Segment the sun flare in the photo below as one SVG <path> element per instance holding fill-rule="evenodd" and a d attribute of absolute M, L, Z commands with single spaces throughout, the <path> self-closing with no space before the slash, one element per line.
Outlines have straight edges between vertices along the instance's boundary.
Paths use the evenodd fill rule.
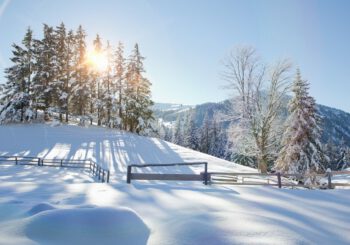
<path fill-rule="evenodd" d="M 87 55 L 87 61 L 90 66 L 98 71 L 100 71 L 101 72 L 106 70 L 108 65 L 108 60 L 106 54 L 103 52 L 98 52 L 94 50 L 90 51 L 89 51 Z"/>

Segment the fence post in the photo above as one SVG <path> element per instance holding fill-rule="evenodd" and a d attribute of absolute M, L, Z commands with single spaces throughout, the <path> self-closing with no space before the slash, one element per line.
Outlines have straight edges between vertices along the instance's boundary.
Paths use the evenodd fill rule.
<path fill-rule="evenodd" d="M 205 161 L 205 165 L 204 180 L 204 184 L 207 185 L 208 183 L 208 171 L 207 167 L 208 163 L 206 162 Z"/>
<path fill-rule="evenodd" d="M 282 186 L 281 177 L 281 173 L 279 172 L 277 172 L 278 186 L 280 189 Z"/>
<path fill-rule="evenodd" d="M 15 164 L 18 165 L 18 161 L 16 156 L 15 159 Z"/>
<path fill-rule="evenodd" d="M 328 180 L 328 189 L 332 189 L 332 180 L 331 179 L 332 175 L 331 170 L 329 167 L 326 171 L 326 175 Z"/>
<path fill-rule="evenodd" d="M 38 166 L 40 166 L 41 159 L 39 157 L 38 160 Z"/>
<path fill-rule="evenodd" d="M 128 166 L 127 169 L 127 183 L 130 184 L 131 182 L 131 170 L 132 166 Z"/>
<path fill-rule="evenodd" d="M 109 183 L 110 171 L 108 169 L 107 174 L 107 183 Z"/>
<path fill-rule="evenodd" d="M 63 167 L 63 159 L 61 159 L 60 166 Z"/>

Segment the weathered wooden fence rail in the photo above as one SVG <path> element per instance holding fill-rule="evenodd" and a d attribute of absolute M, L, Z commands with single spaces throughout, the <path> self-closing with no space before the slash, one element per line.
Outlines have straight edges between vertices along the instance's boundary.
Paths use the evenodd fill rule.
<path fill-rule="evenodd" d="M 350 184 L 346 183 L 336 183 L 332 182 L 332 177 L 338 175 L 350 174 L 350 171 L 331 171 L 324 174 L 311 174 L 307 175 L 295 174 L 268 173 L 234 173 L 216 172 L 212 172 L 208 173 L 208 179 L 210 180 L 210 184 L 219 184 L 242 185 L 263 185 L 278 186 L 280 189 L 282 186 L 289 187 L 306 187 L 306 185 L 298 183 L 295 183 L 296 181 L 291 180 L 290 177 L 296 179 L 304 179 L 308 177 L 313 178 L 319 177 L 327 179 L 327 188 L 331 189 L 337 186 L 350 186 Z M 255 181 L 246 181 L 246 179 L 252 179 L 252 177 L 255 177 Z M 265 178 L 256 179 L 256 177 L 264 177 Z M 239 181 L 239 176 L 241 178 Z"/>
<path fill-rule="evenodd" d="M 158 164 L 133 164 L 128 166 L 127 169 L 127 183 L 131 183 L 131 180 L 157 180 L 180 181 L 203 181 L 204 184 L 207 185 L 209 180 L 208 177 L 208 163 L 206 162 L 193 162 L 189 163 L 180 163 Z M 204 167 L 204 171 L 199 174 L 170 174 L 148 173 L 132 173 L 132 168 L 136 168 L 159 167 L 164 167 L 187 166 L 191 166 L 193 165 L 203 165 Z"/>
<path fill-rule="evenodd" d="M 49 159 L 36 157 L 20 156 L 0 156 L 0 163 L 13 162 L 17 165 L 29 165 L 42 166 L 51 167 L 74 168 L 79 168 L 88 169 L 90 173 L 94 177 L 95 177 L 100 181 L 109 183 L 110 175 L 110 170 L 105 169 L 95 162 L 90 159 L 86 160 L 82 160 L 54 159 Z"/>

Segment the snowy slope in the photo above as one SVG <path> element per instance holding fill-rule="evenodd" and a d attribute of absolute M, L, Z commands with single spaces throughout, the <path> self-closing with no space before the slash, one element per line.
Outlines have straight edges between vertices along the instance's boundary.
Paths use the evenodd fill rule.
<path fill-rule="evenodd" d="M 55 159 L 87 159 L 91 158 L 103 166 L 109 168 L 113 176 L 120 180 L 125 176 L 127 165 L 131 164 L 150 163 L 168 163 L 191 162 L 208 162 L 210 171 L 255 171 L 255 170 L 179 146 L 154 138 L 144 137 L 121 131 L 96 127 L 90 127 L 86 128 L 72 125 L 65 125 L 54 127 L 43 124 L 36 124 L 22 125 L 6 125 L 0 126 L 0 155 L 12 155 L 37 156 L 42 158 Z M 181 167 L 177 169 L 159 168 L 147 169 L 143 171 L 162 172 L 167 172 L 180 171 L 184 173 L 197 172 L 203 171 L 203 166 Z"/>
<path fill-rule="evenodd" d="M 236 244 L 350 244 L 350 189 L 322 190 L 281 189 L 270 187 L 206 186 L 198 182 L 176 183 L 172 182 L 151 184 L 138 182 L 129 185 L 120 180 L 124 177 L 126 165 L 132 163 L 155 162 L 209 161 L 210 170 L 249 171 L 253 170 L 159 140 L 101 128 L 83 128 L 75 126 L 64 126 L 34 125 L 23 125 L 0 126 L 0 154 L 82 159 L 91 158 L 114 170 L 115 179 L 111 184 L 93 183 L 89 176 L 73 169 L 59 169 L 47 167 L 36 167 L 0 165 L 0 244 L 28 245 L 33 244 L 123 244 L 176 245 L 203 244 L 207 245 Z M 183 168 L 175 171 L 187 172 L 200 171 L 201 169 Z M 170 169 L 159 169 L 151 171 L 166 172 Z"/>

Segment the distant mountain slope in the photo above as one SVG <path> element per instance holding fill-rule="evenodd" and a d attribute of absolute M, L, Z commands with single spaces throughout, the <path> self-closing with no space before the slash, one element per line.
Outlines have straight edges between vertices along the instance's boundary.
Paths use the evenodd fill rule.
<path fill-rule="evenodd" d="M 323 120 L 322 130 L 323 128 L 322 141 L 324 143 L 331 141 L 336 145 L 339 145 L 343 141 L 345 145 L 350 146 L 350 113 L 337 109 L 329 107 L 322 105 L 318 105 L 318 109 Z M 231 105 L 229 100 L 225 100 L 225 101 L 217 103 L 206 103 L 195 106 L 196 111 L 195 112 L 196 125 L 201 126 L 203 122 L 204 118 L 207 113 L 208 116 L 210 120 L 216 112 L 229 119 L 228 115 L 232 114 L 231 109 Z M 175 121 L 178 116 L 183 116 L 187 113 L 181 108 L 170 110 L 166 112 L 167 113 L 156 110 L 156 117 L 162 119 L 166 122 Z M 229 123 L 229 120 L 220 121 L 224 127 L 228 127 Z M 287 108 L 283 109 L 286 111 L 285 117 L 287 117 Z M 171 105 L 167 104 L 170 109 Z M 163 103 L 155 103 L 160 105 Z"/>

